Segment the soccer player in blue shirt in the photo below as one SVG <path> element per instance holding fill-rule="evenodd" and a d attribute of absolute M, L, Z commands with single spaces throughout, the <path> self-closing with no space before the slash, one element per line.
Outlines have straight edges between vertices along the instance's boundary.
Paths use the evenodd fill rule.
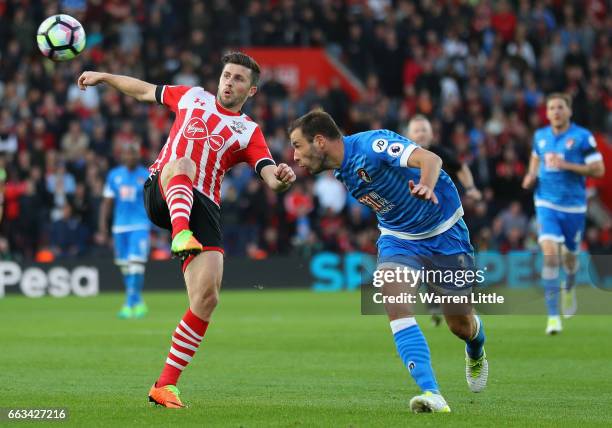
<path fill-rule="evenodd" d="M 317 109 L 297 119 L 289 129 L 296 162 L 314 174 L 334 168 L 336 176 L 356 199 L 376 212 L 381 235 L 378 241 L 378 261 L 377 272 L 395 271 L 398 265 L 417 270 L 415 263 L 436 263 L 437 258 L 456 258 L 463 267 L 469 259 L 473 264 L 473 252 L 467 228 L 462 218 L 463 211 L 457 191 L 450 178 L 441 168 L 442 162 L 439 157 L 400 135 L 388 130 L 373 130 L 344 137 L 330 115 Z M 422 392 L 410 401 L 410 409 L 415 412 L 449 412 L 450 408 L 441 394 L 432 367 L 427 342 L 416 321 L 411 304 L 397 304 L 387 301 L 385 307 L 399 355 Z M 478 393 L 487 385 L 488 365 L 484 349 L 485 336 L 482 322 L 470 308 L 466 313 L 445 313 L 445 319 L 451 331 L 466 342 L 466 379 L 471 390 Z M 392 297 L 398 295 L 393 283 L 382 285 L 383 295 Z M 410 285 L 415 293 L 417 284 L 413 283 Z"/>
<path fill-rule="evenodd" d="M 103 193 L 104 198 L 101 208 L 99 223 L 99 242 L 105 242 L 108 218 L 111 208 L 114 202 L 112 233 L 113 237 L 115 254 L 115 262 L 120 269 L 122 273 L 126 290 L 126 301 L 117 316 L 122 319 L 141 318 L 147 314 L 148 310 L 141 296 L 144 280 L 145 266 L 148 256 L 150 244 L 150 224 L 145 210 L 143 196 L 143 186 L 149 175 L 148 169 L 138 164 L 140 148 L 138 144 L 125 144 L 122 148 L 123 164 L 111 170 L 108 174 Z"/>
<path fill-rule="evenodd" d="M 602 177 L 605 172 L 602 155 L 597 151 L 595 138 L 588 130 L 571 122 L 571 97 L 562 93 L 553 93 L 547 97 L 546 112 L 550 125 L 539 129 L 534 133 L 532 153 L 527 173 L 522 184 L 525 189 L 535 188 L 534 200 L 539 230 L 538 240 L 544 257 L 544 261 L 541 274 L 548 314 L 547 326 L 545 332 L 550 335 L 561 332 L 562 326 L 559 311 L 559 289 L 562 293 L 562 310 L 565 317 L 569 317 L 575 314 L 577 307 L 575 292 L 575 275 L 578 268 L 577 256 L 585 227 L 585 217 L 587 208 L 585 182 L 587 176 Z M 565 272 L 565 283 L 562 288 L 559 276 L 560 254 Z"/>

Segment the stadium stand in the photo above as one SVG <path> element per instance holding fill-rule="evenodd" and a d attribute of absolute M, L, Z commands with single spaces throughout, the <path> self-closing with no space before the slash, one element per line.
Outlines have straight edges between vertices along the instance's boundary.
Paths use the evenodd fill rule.
<path fill-rule="evenodd" d="M 290 121 L 314 107 L 323 107 L 332 114 L 347 133 L 381 127 L 403 132 L 409 118 L 418 112 L 431 118 L 437 140 L 470 166 L 484 201 L 464 200 L 467 221 L 477 250 L 537 249 L 531 196 L 519 188 L 530 155 L 532 131 L 544 123 L 544 94 L 563 90 L 574 97 L 574 121 L 596 133 L 602 152 L 610 152 L 606 137 L 612 134 L 612 45 L 611 41 L 612 15 L 603 0 L 578 2 L 551 0 L 489 1 L 356 1 L 208 1 L 168 0 L 24 2 L 0 0 L 0 189 L 2 208 L 0 259 L 44 260 L 85 255 L 110 254 L 109 249 L 97 244 L 96 233 L 105 172 L 116 164 L 122 143 L 140 142 L 143 164 L 150 165 L 164 142 L 172 120 L 164 108 L 140 104 L 106 87 L 93 87 L 82 93 L 74 83 L 82 70 L 89 69 L 130 75 L 155 83 L 200 85 L 215 93 L 218 61 L 225 49 L 253 46 L 324 47 L 365 83 L 364 97 L 352 103 L 340 88 L 313 85 L 301 94 L 293 94 L 273 79 L 263 83 L 257 96 L 247 104 L 247 113 L 260 123 L 276 160 L 293 163 L 285 129 Z M 223 186 L 223 216 L 228 254 L 264 258 L 269 254 L 308 253 L 323 249 L 345 252 L 357 250 L 373 252 L 377 232 L 374 218 L 325 175 L 310 178 L 298 167 L 298 184 L 285 195 L 267 192 L 245 164 L 228 173 Z M 45 17 L 62 11 L 81 20 L 89 36 L 86 51 L 70 63 L 55 64 L 42 58 L 35 46 L 36 27 Z M 610 176 L 592 185 L 596 213 L 588 223 L 583 245 L 592 252 L 610 252 L 612 246 L 609 191 L 596 192 L 610 183 Z M 168 257 L 168 238 L 161 230 L 154 230 L 153 258 Z"/>

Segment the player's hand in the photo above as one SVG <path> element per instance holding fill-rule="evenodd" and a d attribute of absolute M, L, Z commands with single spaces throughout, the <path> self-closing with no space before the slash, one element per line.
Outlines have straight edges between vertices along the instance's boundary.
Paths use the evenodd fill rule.
<path fill-rule="evenodd" d="M 438 204 L 438 200 L 433 190 L 426 185 L 420 183 L 415 185 L 414 181 L 410 179 L 409 184 L 409 188 L 412 195 L 413 196 L 419 199 L 433 202 L 434 204 Z"/>
<path fill-rule="evenodd" d="M 471 187 L 473 188 L 467 189 L 465 194 L 467 197 L 472 199 L 476 201 L 478 201 L 482 200 L 482 193 L 475 187 Z"/>
<path fill-rule="evenodd" d="M 98 246 L 99 245 L 102 246 L 106 244 L 108 240 L 108 237 L 106 233 L 102 232 L 99 232 L 94 235 L 94 240 Z"/>
<path fill-rule="evenodd" d="M 560 156 L 556 156 L 553 161 L 552 163 L 553 168 L 556 168 L 560 170 L 567 170 L 568 168 L 568 162 L 567 162 Z"/>
<path fill-rule="evenodd" d="M 80 90 L 86 90 L 86 86 L 95 86 L 103 81 L 104 73 L 89 71 L 84 71 L 79 77 L 77 83 Z"/>
<path fill-rule="evenodd" d="M 286 185 L 291 185 L 296 180 L 296 176 L 294 172 L 291 167 L 284 163 L 282 163 L 277 166 L 274 174 L 277 180 Z"/>
<path fill-rule="evenodd" d="M 534 187 L 535 184 L 537 180 L 537 176 L 534 174 L 526 174 L 524 178 L 522 184 L 522 188 L 528 190 L 529 190 Z"/>

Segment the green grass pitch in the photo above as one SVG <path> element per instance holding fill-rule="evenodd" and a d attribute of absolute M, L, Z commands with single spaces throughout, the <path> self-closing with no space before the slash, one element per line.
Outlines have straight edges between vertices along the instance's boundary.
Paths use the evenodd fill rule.
<path fill-rule="evenodd" d="M 418 318 L 431 347 L 434 370 L 453 413 L 441 415 L 412 415 L 408 409 L 408 400 L 419 391 L 396 355 L 387 320 L 381 316 L 361 316 L 358 293 L 317 294 L 306 291 L 274 291 L 264 290 L 221 292 L 221 303 L 200 350 L 178 384 L 189 409 L 175 411 L 152 407 L 146 402 L 148 389 L 159 373 L 170 344 L 170 336 L 187 305 L 185 293 L 145 293 L 151 312 L 147 319 L 122 321 L 114 318 L 123 298 L 118 294 L 105 294 L 95 298 L 34 299 L 12 296 L 0 300 L 0 327 L 1 407 L 67 407 L 70 413 L 69 426 L 229 426 L 238 427 L 283 426 L 385 427 L 398 426 L 612 426 L 612 346 L 609 316 L 579 316 L 565 322 L 563 334 L 553 338 L 544 336 L 545 316 L 485 316 L 490 373 L 488 388 L 482 394 L 469 393 L 464 376 L 463 343 L 450 334 L 445 326 L 433 327 L 426 316 Z"/>

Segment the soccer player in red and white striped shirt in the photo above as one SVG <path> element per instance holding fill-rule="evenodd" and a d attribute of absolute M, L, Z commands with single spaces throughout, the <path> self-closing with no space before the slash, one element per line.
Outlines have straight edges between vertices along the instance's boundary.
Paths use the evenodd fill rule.
<path fill-rule="evenodd" d="M 145 206 L 151 221 L 159 226 L 172 231 L 172 251 L 174 255 L 184 257 L 183 270 L 189 298 L 189 307 L 173 333 L 171 347 L 161 374 L 149 393 L 149 400 L 166 407 L 183 408 L 176 385 L 181 373 L 190 362 L 202 341 L 217 303 L 223 268 L 223 254 L 220 221 L 220 186 L 224 175 L 234 164 L 248 162 L 271 189 L 280 192 L 287 190 L 295 180 L 295 174 L 287 164 L 276 165 L 271 156 L 259 126 L 241 111 L 245 102 L 256 93 L 260 70 L 258 64 L 250 57 L 237 51 L 223 56 L 223 67 L 216 96 L 199 87 L 155 85 L 131 77 L 87 71 L 77 79 L 80 89 L 105 83 L 140 101 L 160 103 L 171 109 L 176 117 L 167 141 L 157 159 L 150 168 L 151 175 L 145 186 Z"/>

